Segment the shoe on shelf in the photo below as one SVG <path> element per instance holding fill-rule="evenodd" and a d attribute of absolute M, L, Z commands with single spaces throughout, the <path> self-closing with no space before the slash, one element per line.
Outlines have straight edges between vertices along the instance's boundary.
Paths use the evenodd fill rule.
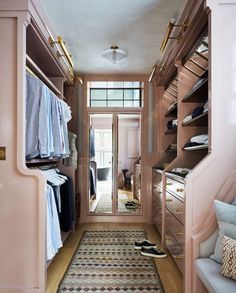
<path fill-rule="evenodd" d="M 135 209 L 139 208 L 140 205 L 133 202 L 127 202 L 126 204 L 125 202 L 125 207 L 128 209 Z"/>
<path fill-rule="evenodd" d="M 146 249 L 142 247 L 141 250 L 141 255 L 146 256 L 148 256 L 156 258 L 163 258 L 167 257 L 167 254 L 164 252 L 158 249 L 153 247 L 148 249 Z"/>
<path fill-rule="evenodd" d="M 128 201 L 124 204 L 127 205 L 125 204 L 129 205 L 132 204 L 133 205 L 140 206 L 139 202 L 132 201 Z"/>
<path fill-rule="evenodd" d="M 148 240 L 144 239 L 146 240 L 139 241 L 135 241 L 135 249 L 141 250 L 142 247 L 146 249 L 154 247 L 158 248 L 158 245 L 154 243 L 152 243 Z"/>

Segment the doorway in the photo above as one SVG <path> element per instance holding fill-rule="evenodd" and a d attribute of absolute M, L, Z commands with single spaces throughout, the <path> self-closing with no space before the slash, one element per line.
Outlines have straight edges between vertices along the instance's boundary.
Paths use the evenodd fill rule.
<path fill-rule="evenodd" d="M 100 215 L 141 214 L 141 121 L 141 113 L 117 113 L 101 114 L 89 113 L 89 120 L 90 125 L 89 130 L 89 149 L 88 200 L 89 214 Z"/>

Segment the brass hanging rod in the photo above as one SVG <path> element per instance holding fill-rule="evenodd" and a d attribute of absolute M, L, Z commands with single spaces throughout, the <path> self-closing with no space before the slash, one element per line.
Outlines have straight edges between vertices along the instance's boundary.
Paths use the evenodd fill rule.
<path fill-rule="evenodd" d="M 59 44 L 63 52 L 63 54 L 60 54 L 60 52 L 58 52 L 58 57 L 60 57 L 64 56 L 67 60 L 72 69 L 74 66 L 74 65 L 72 61 L 71 56 L 68 52 L 65 46 L 65 42 L 63 40 L 61 36 L 59 36 L 57 37 L 57 41 L 55 41 L 50 35 L 49 39 L 49 42 L 52 47 L 55 45 L 53 44 Z"/>
<path fill-rule="evenodd" d="M 188 26 L 186 22 L 182 24 L 175 24 L 175 19 L 171 19 L 168 24 L 163 40 L 160 49 L 160 51 L 163 52 L 166 47 L 167 43 L 169 39 L 177 39 L 178 42 L 180 40 L 181 32 L 183 29 L 184 32 Z M 179 36 L 174 37 L 170 37 L 172 31 L 174 27 L 183 27 L 179 34 L 177 35 Z"/>
<path fill-rule="evenodd" d="M 61 96 L 61 93 L 57 88 L 43 72 L 29 56 L 27 54 L 26 59 L 26 71 L 34 76 L 38 78 L 53 91 L 56 95 Z"/>
<path fill-rule="evenodd" d="M 154 65 L 151 73 L 149 78 L 149 82 L 151 82 L 155 73 L 158 68 L 160 69 L 160 73 L 164 68 L 164 65 L 159 66 L 155 65 Z"/>

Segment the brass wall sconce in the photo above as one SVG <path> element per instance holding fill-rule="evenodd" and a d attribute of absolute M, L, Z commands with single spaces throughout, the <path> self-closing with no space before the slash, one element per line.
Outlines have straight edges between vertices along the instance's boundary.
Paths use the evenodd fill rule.
<path fill-rule="evenodd" d="M 62 57 L 62 56 L 66 57 L 66 58 L 68 62 L 72 69 L 74 67 L 71 57 L 71 56 L 68 52 L 65 46 L 65 43 L 60 35 L 59 37 L 58 35 L 57 40 L 58 41 L 53 40 L 53 38 L 51 37 L 49 37 L 49 42 L 52 47 L 55 45 L 53 44 L 59 44 L 63 52 L 63 54 L 60 54 L 60 52 L 58 52 L 58 57 Z"/>
<path fill-rule="evenodd" d="M 168 40 L 173 39 L 177 39 L 175 40 L 179 41 L 181 36 L 181 32 L 186 30 L 188 26 L 186 21 L 182 24 L 175 24 L 175 19 L 171 19 L 168 24 L 163 40 L 160 49 L 160 51 L 163 52 L 166 47 Z M 174 27 L 182 27 L 182 28 L 178 36 L 174 37 L 170 37 L 172 31 Z"/>
<path fill-rule="evenodd" d="M 151 73 L 148 81 L 151 82 L 152 82 L 153 77 L 157 69 L 159 68 L 159 72 L 160 72 L 164 69 L 164 65 L 159 66 L 155 65 L 154 65 Z"/>
<path fill-rule="evenodd" d="M 77 79 L 82 86 L 83 84 L 84 83 L 82 78 L 78 76 L 76 76 Z"/>

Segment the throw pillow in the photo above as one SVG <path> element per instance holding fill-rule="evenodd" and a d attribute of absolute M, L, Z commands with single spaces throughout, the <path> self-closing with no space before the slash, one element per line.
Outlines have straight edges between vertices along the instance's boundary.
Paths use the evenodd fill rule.
<path fill-rule="evenodd" d="M 224 236 L 222 237 L 223 249 L 222 267 L 221 271 L 222 275 L 223 275 L 228 278 L 236 280 L 236 240 L 233 239 L 226 236 Z"/>
<path fill-rule="evenodd" d="M 216 200 L 214 201 L 215 205 L 216 215 L 218 223 L 219 229 L 219 234 L 216 243 L 214 251 L 214 254 L 210 256 L 212 259 L 220 263 L 222 263 L 222 255 L 223 251 L 222 246 L 222 237 L 223 235 L 236 239 L 236 206 L 229 204 Z"/>

